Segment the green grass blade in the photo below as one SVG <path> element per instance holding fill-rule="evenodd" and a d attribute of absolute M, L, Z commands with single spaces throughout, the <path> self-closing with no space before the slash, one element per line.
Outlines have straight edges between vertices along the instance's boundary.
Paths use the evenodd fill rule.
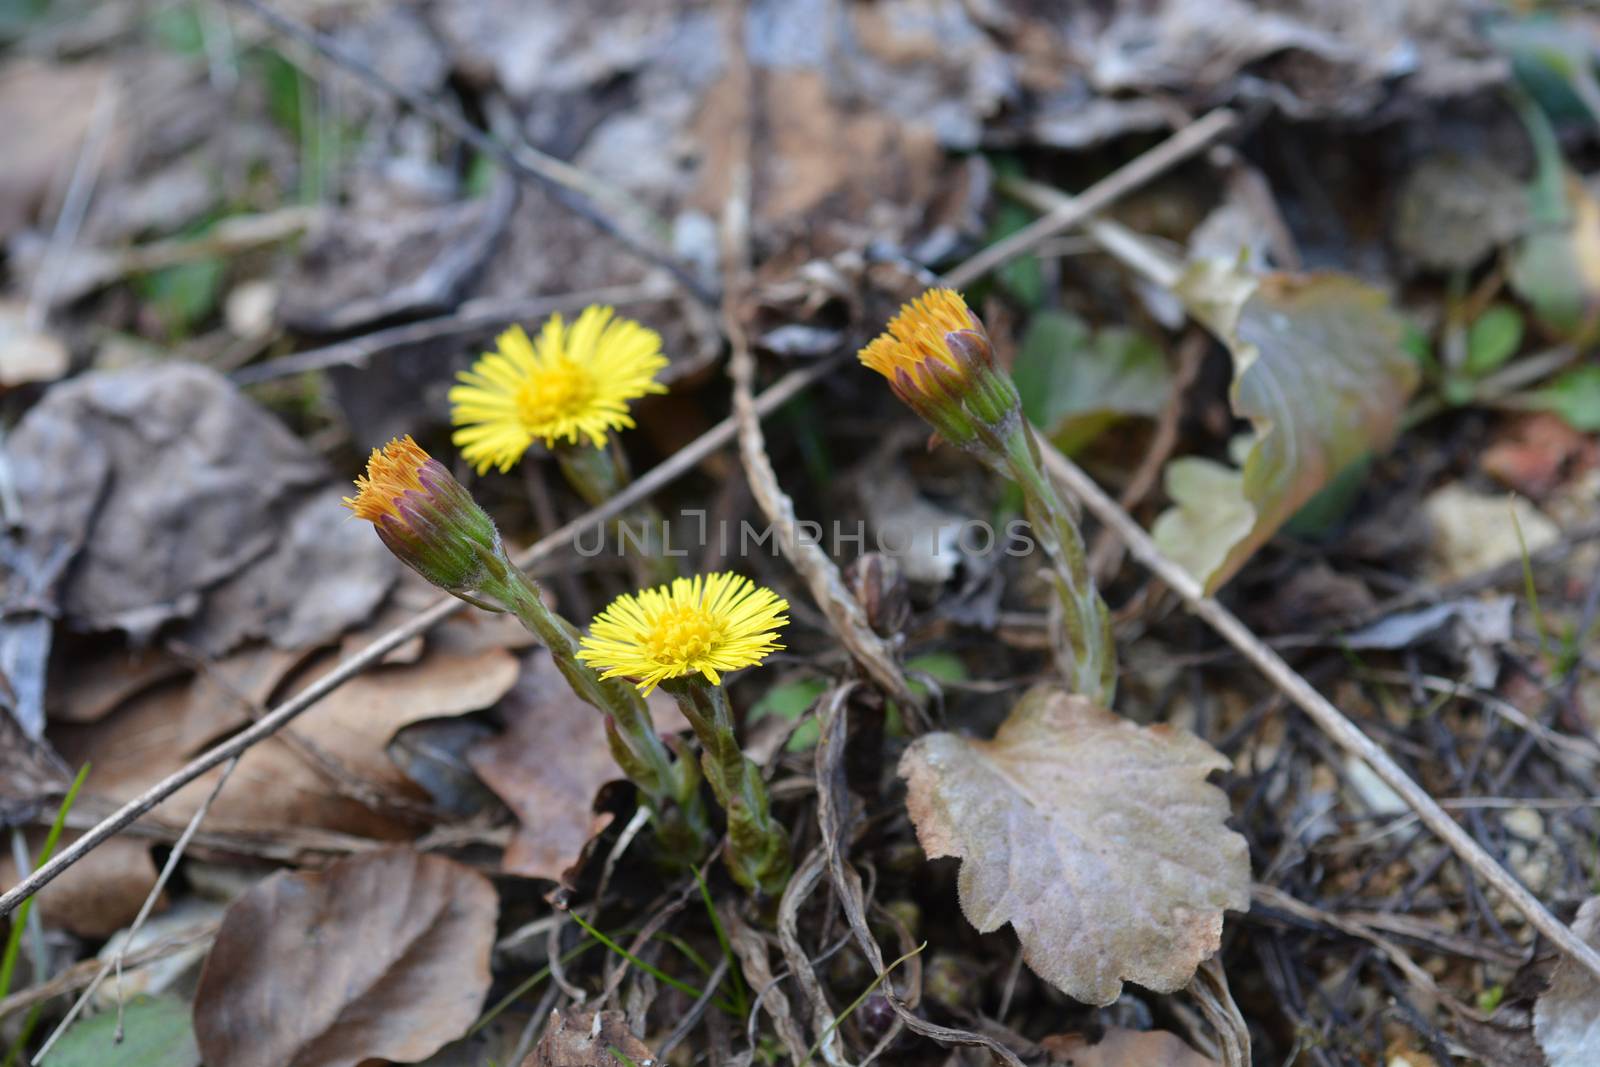
<path fill-rule="evenodd" d="M 29 898 L 20 905 L 13 916 L 11 928 L 0 964 L 0 999 L 9 994 L 27 920 L 35 898 Z M 89 772 L 90 765 L 86 763 L 79 771 L 57 812 L 42 848 L 35 861 L 35 869 L 44 865 L 51 857 L 60 839 L 69 812 Z"/>
<path fill-rule="evenodd" d="M 901 956 L 890 964 L 822 1033 L 807 1054 L 805 1063 L 809 1064 L 811 1060 L 831 1035 L 890 975 L 904 961 L 920 953 L 926 948 L 927 943 L 925 940 L 921 945 Z"/>
<path fill-rule="evenodd" d="M 728 971 L 733 991 L 734 1006 L 740 1018 L 748 1017 L 749 999 L 743 980 L 739 961 L 735 958 L 730 941 L 715 908 L 708 886 L 701 872 L 696 868 L 693 872 L 717 939 L 728 965 Z"/>
<path fill-rule="evenodd" d="M 701 997 L 704 992 L 664 972 L 629 952 L 585 920 L 575 911 L 569 913 L 570 917 L 583 929 L 607 948 L 627 961 L 663 983 L 697 999 Z M 712 1001 L 719 1009 L 731 1014 L 735 1013 L 733 1006 L 725 1001 Z"/>

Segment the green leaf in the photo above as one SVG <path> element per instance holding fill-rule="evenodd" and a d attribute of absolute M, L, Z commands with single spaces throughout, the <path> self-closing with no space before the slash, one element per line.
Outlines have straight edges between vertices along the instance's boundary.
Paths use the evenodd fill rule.
<path fill-rule="evenodd" d="M 1236 370 L 1231 395 L 1234 414 L 1251 422 L 1254 433 L 1239 470 L 1200 459 L 1181 459 L 1168 466 L 1166 486 L 1176 505 L 1158 518 L 1151 531 L 1158 544 L 1214 592 L 1295 513 L 1345 468 L 1367 453 L 1384 451 L 1397 433 L 1401 413 L 1420 376 L 1417 364 L 1404 347 L 1405 326 L 1382 293 L 1344 274 L 1264 275 L 1251 287 L 1243 273 L 1218 263 L 1192 265 L 1179 286 L 1179 294 L 1230 348 Z"/>
<path fill-rule="evenodd" d="M 1025 414 L 1064 452 L 1073 453 L 1120 419 L 1130 416 L 1158 416 L 1171 388 L 1171 374 L 1161 349 L 1146 337 L 1116 326 L 1093 333 L 1077 315 L 1047 310 L 1034 316 L 1024 337 L 1013 368 L 1013 376 L 1022 397 Z"/>
<path fill-rule="evenodd" d="M 1568 370 L 1547 387 L 1532 394 L 1531 400 L 1536 407 L 1556 413 L 1575 429 L 1584 432 L 1600 432 L 1600 366 L 1591 365 Z"/>
<path fill-rule="evenodd" d="M 1372 464 L 1371 453 L 1366 453 L 1342 469 L 1318 493 L 1301 506 L 1284 524 L 1283 530 L 1292 536 L 1315 539 L 1324 537 L 1336 528 L 1351 512 L 1364 486 Z"/>
<path fill-rule="evenodd" d="M 913 657 L 905 662 L 906 671 L 929 675 L 940 683 L 957 683 L 969 680 L 970 674 L 963 660 L 952 652 L 932 652 Z M 926 685 L 912 677 L 908 683 L 915 692 L 926 692 Z"/>
<path fill-rule="evenodd" d="M 1043 301 L 1045 285 L 1042 266 L 1036 256 L 1028 255 L 1019 257 L 1001 266 L 995 273 L 1000 284 L 1019 304 L 1031 309 L 1039 307 Z M 1024 228 L 1034 219 L 1034 215 L 1021 205 L 1008 201 L 1002 203 L 996 212 L 987 243 L 994 243 Z"/>
<path fill-rule="evenodd" d="M 79 1021 L 69 1028 L 42 1062 L 43 1067 L 101 1067 L 113 1063 L 120 1067 L 199 1067 L 201 1060 L 196 1044 L 188 1005 L 177 998 L 136 996 L 127 1003 L 123 1021 L 124 1032 L 121 1044 L 114 1043 L 118 1013 L 109 1011 Z"/>
<path fill-rule="evenodd" d="M 191 333 L 216 307 L 225 271 L 225 260 L 213 257 L 168 267 L 143 276 L 136 283 L 136 290 L 142 298 L 154 304 L 158 315 L 168 332 L 178 338 Z"/>
<path fill-rule="evenodd" d="M 1535 152 L 1537 171 L 1527 189 L 1534 227 L 1512 251 L 1506 276 L 1512 289 L 1531 305 L 1537 318 L 1559 332 L 1574 333 L 1585 326 L 1600 305 L 1600 207 L 1577 176 L 1567 167 L 1550 120 L 1524 93 L 1514 93 L 1511 98 L 1527 130 Z"/>
<path fill-rule="evenodd" d="M 768 690 L 748 712 L 747 721 L 754 722 L 766 717 L 776 716 L 791 722 L 797 720 L 809 710 L 828 687 L 828 682 L 819 678 L 806 677 L 778 683 Z M 814 720 L 801 724 L 791 735 L 786 747 L 789 752 L 807 751 L 815 747 L 820 735 L 819 725 Z"/>
<path fill-rule="evenodd" d="M 1472 324 L 1468 332 L 1465 370 L 1474 377 L 1481 377 L 1497 369 L 1509 360 L 1520 348 L 1524 331 L 1524 317 L 1517 309 L 1505 304 L 1494 304 L 1485 310 Z"/>

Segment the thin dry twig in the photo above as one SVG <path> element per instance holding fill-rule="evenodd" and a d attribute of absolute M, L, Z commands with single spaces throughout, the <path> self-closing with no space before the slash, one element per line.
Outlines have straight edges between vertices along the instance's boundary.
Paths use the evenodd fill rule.
<path fill-rule="evenodd" d="M 1011 260 L 1030 251 L 1041 242 L 1067 229 L 1081 224 L 1122 196 L 1197 153 L 1235 127 L 1238 118 L 1228 109 L 1218 109 L 1177 130 L 1172 136 L 1069 200 L 1064 200 L 1046 214 L 1009 236 L 987 247 L 944 275 L 945 284 L 960 289 Z"/>
<path fill-rule="evenodd" d="M 1194 329 L 1189 331 L 1178 345 L 1178 365 L 1174 372 L 1168 397 L 1158 419 L 1150 445 L 1135 472 L 1118 498 L 1119 506 L 1132 513 L 1155 486 L 1178 441 L 1178 431 L 1188 390 L 1195 380 L 1210 340 L 1204 332 Z M 1124 549 L 1109 530 L 1101 530 L 1090 553 L 1089 565 L 1098 583 L 1107 584 L 1120 566 Z"/>
<path fill-rule="evenodd" d="M 29 296 L 25 320 L 28 330 L 37 331 L 43 329 L 70 251 L 84 220 L 114 124 L 119 94 L 114 83 L 107 81 L 99 89 L 85 136 L 76 161 L 38 274 Z"/>
<path fill-rule="evenodd" d="M 392 97 L 491 158 L 521 180 L 538 185 L 579 216 L 619 242 L 620 246 L 636 257 L 668 272 L 679 284 L 707 305 L 716 305 L 716 295 L 673 258 L 618 225 L 594 204 L 594 181 L 567 165 L 536 152 L 529 146 L 509 147 L 452 111 L 424 95 L 396 85 L 333 40 L 259 0 L 229 0 L 249 10 L 280 33 L 305 44 L 370 87 Z"/>
<path fill-rule="evenodd" d="M 1418 819 L 1449 846 L 1463 864 L 1495 888 L 1539 931 L 1595 975 L 1600 977 L 1600 953 L 1580 939 L 1440 807 L 1438 803 L 1379 746 L 1225 607 L 1205 593 L 1199 582 L 1178 564 L 1163 554 L 1145 531 L 1075 464 L 1047 444 L 1043 446 L 1046 467 L 1085 507 L 1125 542 L 1132 556 L 1175 591 L 1192 612 L 1208 624 L 1310 717 L 1331 740 L 1362 761 L 1416 812 Z"/>
<path fill-rule="evenodd" d="M 191 818 L 184 831 L 172 849 L 155 883 L 152 887 L 113 958 L 105 963 L 30 1061 L 38 1065 L 78 1016 L 113 968 L 117 976 L 118 1017 L 117 1040 L 121 1041 L 123 1002 L 121 982 L 128 946 L 147 920 L 188 845 L 239 762 L 237 757 L 227 763 L 213 788 Z"/>
<path fill-rule="evenodd" d="M 1257 903 L 1304 921 L 1336 930 L 1369 943 L 1379 950 L 1406 978 L 1419 992 L 1444 1005 L 1453 1012 L 1480 1022 L 1488 1021 L 1489 1016 L 1458 1001 L 1441 990 L 1431 975 L 1398 945 L 1380 934 L 1368 924 L 1314 907 L 1271 885 L 1257 883 L 1252 886 L 1252 897 Z"/>
<path fill-rule="evenodd" d="M 592 304 L 623 306 L 671 297 L 672 288 L 662 280 L 647 280 L 638 284 L 608 287 L 522 300 L 476 300 L 467 302 L 450 314 L 377 330 L 319 348 L 310 349 L 236 370 L 229 376 L 236 385 L 246 386 L 307 372 L 338 367 L 365 367 L 373 356 L 400 346 L 458 337 L 514 323 L 542 319 L 555 312 L 579 308 Z"/>
<path fill-rule="evenodd" d="M 860 877 L 845 857 L 845 846 L 849 833 L 843 758 L 848 729 L 848 701 L 852 687 L 841 684 L 823 695 L 817 704 L 821 726 L 816 755 L 819 830 L 828 859 L 829 876 L 851 932 L 882 983 L 882 993 L 901 1023 L 913 1032 L 945 1045 L 983 1047 L 1012 1067 L 1024 1067 L 1015 1053 L 990 1035 L 935 1024 L 913 1013 L 914 1002 L 908 1003 L 887 979 L 886 960 L 866 920 L 866 899 Z M 920 963 L 912 956 L 916 969 L 908 981 L 913 990 L 920 989 Z"/>
<path fill-rule="evenodd" d="M 103 965 L 98 959 L 90 958 L 76 963 L 47 982 L 20 990 L 0 1000 L 0 1020 L 81 988 L 95 979 Z M 126 966 L 137 967 L 166 957 L 196 944 L 208 941 L 214 937 L 220 925 L 218 919 L 199 924 L 194 928 L 154 943 L 136 952 L 129 953 L 124 961 Z"/>
<path fill-rule="evenodd" d="M 780 486 L 766 447 L 753 399 L 755 362 L 738 309 L 749 284 L 749 245 L 751 120 L 748 114 L 739 127 L 737 160 L 732 169 L 731 190 L 723 220 L 723 247 L 729 275 L 724 279 L 723 328 L 730 345 L 729 375 L 733 383 L 733 408 L 738 427 L 739 453 L 753 497 L 773 527 L 780 550 L 804 581 L 838 637 L 870 677 L 917 721 L 923 719 L 924 698 L 910 688 L 887 642 L 873 631 L 861 606 L 845 584 L 837 565 L 814 541 L 800 537 L 793 501 Z M 741 53 L 741 68 L 748 83 L 750 66 Z"/>
<path fill-rule="evenodd" d="M 95 848 L 196 778 L 238 755 L 273 734 L 343 684 L 382 660 L 390 651 L 431 629 L 464 606 L 460 601 L 445 596 L 407 622 L 388 631 L 246 729 L 213 747 L 118 809 L 0 897 L 0 917 L 7 914 Z M 550 556 L 574 538 L 625 510 L 688 472 L 736 435 L 735 419 L 725 419 L 625 488 L 616 496 L 537 541 L 515 559 L 524 569 Z M 829 372 L 839 361 L 831 360 L 787 374 L 756 398 L 753 405 L 762 416 L 768 414 Z"/>

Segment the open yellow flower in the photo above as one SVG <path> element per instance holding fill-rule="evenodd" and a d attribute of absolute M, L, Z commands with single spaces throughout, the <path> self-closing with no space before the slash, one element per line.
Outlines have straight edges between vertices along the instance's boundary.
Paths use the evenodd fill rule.
<path fill-rule="evenodd" d="M 777 631 L 788 623 L 787 602 L 770 590 L 736 574 L 726 572 L 673 580 L 671 584 L 619 597 L 594 619 L 577 658 L 603 672 L 602 678 L 627 677 L 647 694 L 664 680 L 698 674 L 714 685 L 720 684 L 720 673 L 758 664 L 770 653 L 785 646 L 776 643 Z"/>
<path fill-rule="evenodd" d="M 559 439 L 575 445 L 582 437 L 595 447 L 602 447 L 609 431 L 635 426 L 628 412 L 628 402 L 647 394 L 667 392 L 654 378 L 669 363 L 662 354 L 660 335 L 632 320 L 615 316 L 611 307 L 589 306 L 569 327 L 558 313 L 547 320 L 534 341 L 517 325 L 499 335 L 496 352 L 484 354 L 450 391 L 455 444 L 480 474 L 495 466 L 503 472 L 514 466 L 536 438 L 552 447 Z"/>

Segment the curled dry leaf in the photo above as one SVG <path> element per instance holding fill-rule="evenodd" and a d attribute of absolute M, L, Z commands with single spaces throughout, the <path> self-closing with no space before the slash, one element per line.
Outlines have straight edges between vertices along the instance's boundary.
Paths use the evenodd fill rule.
<path fill-rule="evenodd" d="M 652 1067 L 656 1062 L 654 1055 L 628 1028 L 624 1013 L 619 1011 L 592 1013 L 570 1009 L 566 1014 L 556 1014 L 539 1045 L 523 1063 L 523 1067 L 624 1067 L 629 1064 L 639 1067 Z"/>
<path fill-rule="evenodd" d="M 1250 875 L 1246 840 L 1226 827 L 1226 794 L 1205 780 L 1210 772 L 1228 767 L 1226 759 L 1192 734 L 1164 726 L 1140 727 L 1087 700 L 1050 687 L 1039 687 L 1024 695 L 992 741 L 974 741 L 949 733 L 931 733 L 911 744 L 898 769 L 908 783 L 907 807 L 928 857 L 960 857 L 959 893 L 963 912 L 980 932 L 991 932 L 1009 921 L 1017 931 L 1025 960 L 1036 973 L 1080 1001 L 1103 1006 L 1115 1000 L 1127 980 L 1159 992 L 1172 992 L 1187 984 L 1200 962 L 1219 948 L 1224 909 L 1248 909 Z"/>
<path fill-rule="evenodd" d="M 1124 1029 L 1111 1029 L 1100 1041 L 1091 1044 L 1083 1034 L 1052 1035 L 1041 1040 L 1041 1047 L 1050 1054 L 1052 1064 L 1064 1064 L 1070 1067 L 1216 1067 L 1215 1061 L 1193 1050 L 1175 1035 L 1164 1031 L 1139 1031 Z"/>
<path fill-rule="evenodd" d="M 6 445 L 21 505 L 23 550 L 38 560 L 66 554 L 58 596 L 62 617 L 73 627 L 91 630 L 119 628 L 145 638 L 167 623 L 185 623 L 181 637 L 211 654 L 222 654 L 250 636 L 264 636 L 283 648 L 325 641 L 366 618 L 393 585 L 398 565 L 368 530 L 348 521 L 326 469 L 306 445 L 214 371 L 177 361 L 162 365 L 88 374 L 57 384 L 21 419 Z"/>
<path fill-rule="evenodd" d="M 1416 363 L 1402 347 L 1403 324 L 1382 293 L 1350 277 L 1337 274 L 1306 275 L 1268 274 L 1256 279 L 1212 262 L 1193 265 L 1178 284 L 1186 304 L 1231 350 L 1235 371 L 1231 397 L 1235 414 L 1250 421 L 1255 433 L 1239 470 L 1191 457 L 1176 462 L 1166 476 L 1176 506 L 1159 516 L 1151 531 L 1158 544 L 1214 592 L 1289 518 L 1345 468 L 1366 454 L 1387 448 L 1397 432 L 1400 415 L 1419 378 Z"/>
<path fill-rule="evenodd" d="M 1548 1067 L 1592 1067 L 1600 1058 L 1600 981 L 1571 960 L 1562 960 L 1557 966 L 1548 989 L 1537 999 L 1533 1013 L 1534 1034 L 1548 1061 Z M 1589 899 L 1580 907 L 1573 930 L 1588 943 L 1600 948 L 1600 896 Z"/>
<path fill-rule="evenodd" d="M 395 817 L 390 802 L 417 803 L 427 796 L 397 767 L 387 747 L 402 728 L 425 720 L 459 715 L 493 706 L 516 682 L 517 657 L 492 643 L 480 648 L 471 615 L 434 630 L 417 662 L 376 666 L 338 688 L 278 735 L 250 748 L 207 818 L 207 829 L 232 832 L 282 832 L 286 826 L 305 831 L 323 829 L 383 839 L 407 837 L 416 827 Z M 137 694 L 97 723 L 56 729 L 53 735 L 71 765 L 93 764 L 86 791 L 99 800 L 120 803 L 137 795 L 224 735 L 248 725 L 254 714 L 240 699 L 262 704 L 270 693 L 288 697 L 336 665 L 337 658 L 328 654 L 292 674 L 301 657 L 248 648 L 214 663 L 196 680 L 159 686 Z M 215 785 L 218 768 L 177 793 L 161 810 L 161 817 L 180 827 Z"/>
<path fill-rule="evenodd" d="M 346 1067 L 374 1059 L 416 1062 L 463 1034 L 476 1018 L 492 980 L 489 967 L 498 909 L 497 895 L 486 877 L 452 860 L 395 849 L 355 855 L 317 872 L 281 872 L 257 884 L 229 907 L 203 970 L 194 1003 L 195 1031 L 204 1062 L 231 1067 Z"/>

